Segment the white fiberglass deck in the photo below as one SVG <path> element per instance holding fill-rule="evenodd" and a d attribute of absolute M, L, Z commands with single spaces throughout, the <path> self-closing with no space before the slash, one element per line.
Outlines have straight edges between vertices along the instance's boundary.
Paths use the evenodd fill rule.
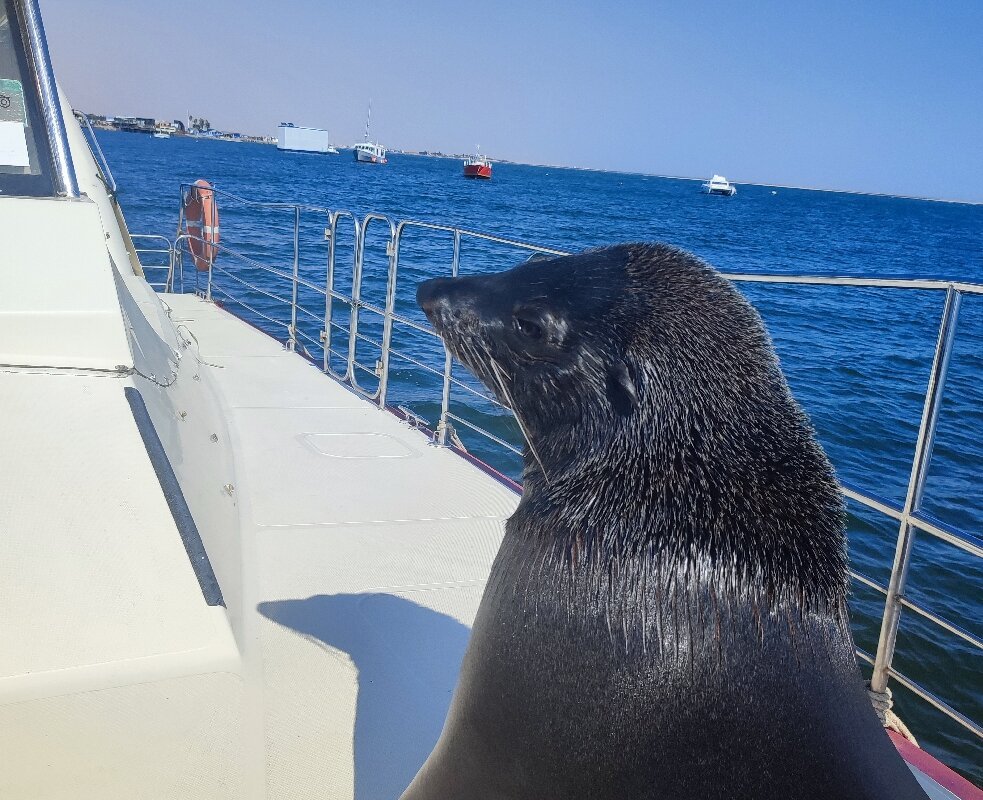
<path fill-rule="evenodd" d="M 518 502 L 516 495 L 451 452 L 431 446 L 424 435 L 368 403 L 268 337 L 211 304 L 190 295 L 164 295 L 175 324 L 186 326 L 195 336 L 230 422 L 243 546 L 243 651 L 248 695 L 246 763 L 265 762 L 269 797 L 396 798 L 430 751 L 440 731 L 484 582 L 501 539 L 503 522 Z"/>
<path fill-rule="evenodd" d="M 507 518 L 519 497 L 447 449 L 432 447 L 423 434 L 354 394 L 272 339 L 214 305 L 192 295 L 164 295 L 174 323 L 193 332 L 230 424 L 243 548 L 242 644 L 247 701 L 242 762 L 266 769 L 244 785 L 247 797 L 263 786 L 269 798 L 329 797 L 362 800 L 398 797 L 431 750 L 441 730 L 475 612 Z M 911 768 L 931 798 L 955 797 L 919 770 Z"/>

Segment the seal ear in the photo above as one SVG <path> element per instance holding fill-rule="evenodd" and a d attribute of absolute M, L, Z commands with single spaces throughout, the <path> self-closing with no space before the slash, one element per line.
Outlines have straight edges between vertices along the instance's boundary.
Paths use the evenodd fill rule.
<path fill-rule="evenodd" d="M 607 391 L 608 397 L 616 411 L 623 416 L 628 416 L 639 401 L 635 384 L 624 362 L 619 361 L 608 366 L 607 377 Z"/>

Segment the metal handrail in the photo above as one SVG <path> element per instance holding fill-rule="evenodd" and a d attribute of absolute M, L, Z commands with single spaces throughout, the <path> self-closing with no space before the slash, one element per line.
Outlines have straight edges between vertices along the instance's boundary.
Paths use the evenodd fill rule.
<path fill-rule="evenodd" d="M 156 234 L 129 234 L 134 246 L 133 249 L 145 277 L 148 270 L 166 270 L 165 281 L 147 281 L 154 288 L 170 292 L 173 275 L 175 256 L 174 245 L 167 237 Z M 141 254 L 166 256 L 167 264 L 150 264 L 144 263 Z M 164 246 L 160 247 L 136 247 L 137 243 L 145 240 L 151 242 L 162 242 Z M 110 192 L 116 191 L 114 182 Z"/>
<path fill-rule="evenodd" d="M 440 340 L 433 329 L 394 311 L 402 238 L 407 230 L 418 228 L 450 235 L 453 247 L 449 273 L 459 275 L 462 239 L 469 238 L 546 255 L 567 255 L 566 251 L 457 227 L 411 220 L 394 221 L 385 215 L 371 214 L 360 217 L 349 211 L 334 211 L 314 206 L 256 202 L 222 192 L 225 196 L 254 207 L 294 212 L 293 262 L 291 271 L 265 265 L 222 244 L 214 250 L 290 284 L 290 300 L 277 296 L 225 268 L 210 263 L 203 295 L 210 300 L 214 290 L 288 332 L 287 347 L 295 347 L 299 336 L 316 345 L 313 338 L 297 330 L 298 313 L 324 323 L 320 333 L 324 372 L 343 382 L 380 407 L 387 405 L 390 356 L 402 359 L 442 379 L 441 411 L 433 436 L 435 445 L 456 447 L 455 424 L 468 429 L 513 454 L 522 456 L 520 448 L 450 410 L 452 391 L 455 387 L 507 411 L 497 399 L 453 377 L 453 360 L 445 348 L 442 370 L 392 347 L 394 325 Z M 963 295 L 983 295 L 983 285 L 953 281 L 835 276 L 724 273 L 725 277 L 738 282 L 893 289 L 912 289 L 945 292 L 945 304 L 934 354 L 905 502 L 901 507 L 849 484 L 841 484 L 843 496 L 899 523 L 897 544 L 888 587 L 852 570 L 852 579 L 884 596 L 885 602 L 876 655 L 857 649 L 858 657 L 873 666 L 872 689 L 882 692 L 892 678 L 976 735 L 983 736 L 980 726 L 892 667 L 901 611 L 906 609 L 982 651 L 983 640 L 960 626 L 914 603 L 903 594 L 916 533 L 921 532 L 983 559 L 983 538 L 947 525 L 920 511 L 958 318 L 959 303 Z M 314 212 L 328 221 L 324 233 L 328 249 L 323 287 L 299 274 L 301 212 Z M 387 229 L 386 252 L 388 259 L 385 300 L 381 306 L 362 299 L 366 237 L 370 226 Z M 233 278 L 237 284 L 290 306 L 290 322 L 286 323 L 262 313 L 214 283 L 216 274 Z M 350 293 L 339 291 L 336 243 L 340 224 L 350 225 L 353 238 Z M 298 287 L 305 287 L 324 296 L 325 308 L 322 318 L 298 303 Z M 381 339 L 371 338 L 358 329 L 361 316 L 367 312 L 382 320 Z M 370 343 L 381 356 L 373 366 L 358 362 L 358 342 Z M 191 236 L 183 233 L 174 241 L 176 269 L 183 273 L 183 253 Z M 334 319 L 336 302 L 348 305 L 348 327 Z M 379 378 L 374 391 L 358 383 L 359 372 Z M 334 331 L 348 334 L 343 350 L 334 345 Z M 330 355 L 345 357 L 344 370 L 337 370 L 330 364 Z"/>
<path fill-rule="evenodd" d="M 905 501 L 880 633 L 871 684 L 871 691 L 885 692 L 888 682 L 888 673 L 893 657 L 902 607 L 903 596 L 916 529 L 909 518 L 920 509 L 934 444 L 934 437 L 957 323 L 961 294 L 950 286 L 946 290 L 946 297 L 917 439 L 909 485 Z"/>
<path fill-rule="evenodd" d="M 324 371 L 341 381 L 346 381 L 351 373 L 351 341 L 353 334 L 352 322 L 356 312 L 352 299 L 336 291 L 335 287 L 336 269 L 337 237 L 339 221 L 351 220 L 354 240 L 351 271 L 354 277 L 360 255 L 359 250 L 362 234 L 361 224 L 355 214 L 345 209 L 327 213 L 329 225 L 324 231 L 328 241 L 328 252 L 325 282 L 325 298 L 324 327 L 320 333 L 324 350 L 322 367 Z M 345 331 L 349 337 L 346 347 L 344 372 L 340 373 L 331 366 L 330 354 L 339 354 L 331 345 L 332 331 L 335 327 Z M 335 299 L 349 302 L 349 316 L 347 329 L 333 321 Z"/>
<path fill-rule="evenodd" d="M 924 279 L 870 278 L 847 276 L 784 275 L 741 273 L 721 273 L 728 279 L 741 282 L 776 283 L 795 285 L 817 285 L 928 290 L 945 290 L 952 289 L 962 294 L 983 295 L 983 284 L 977 284 L 964 282 Z"/>
<path fill-rule="evenodd" d="M 83 132 L 90 150 L 96 162 L 99 172 L 97 176 L 102 180 L 110 197 L 115 198 L 118 193 L 118 188 L 116 182 L 104 153 L 99 143 L 88 115 L 82 111 L 74 110 L 75 117 L 83 127 Z M 150 238 L 156 235 L 144 235 L 145 238 Z"/>

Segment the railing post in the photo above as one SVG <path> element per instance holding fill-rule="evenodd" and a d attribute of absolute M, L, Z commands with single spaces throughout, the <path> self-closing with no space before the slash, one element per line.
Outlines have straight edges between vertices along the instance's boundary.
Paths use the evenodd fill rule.
<path fill-rule="evenodd" d="M 437 445 L 446 446 L 448 441 L 449 409 L 451 381 L 452 359 L 450 352 L 445 346 L 445 354 L 443 380 L 441 408 L 440 416 L 437 427 Z M 459 229 L 454 229 L 453 250 L 451 271 L 452 277 L 457 277 L 459 272 L 460 248 L 461 235 Z"/>
<path fill-rule="evenodd" d="M 184 234 L 182 232 L 184 225 L 184 191 L 182 186 L 181 191 L 181 201 L 179 204 L 179 210 L 177 228 L 174 241 L 174 266 L 179 272 L 180 293 L 184 294 L 184 275 L 183 252 L 181 245 Z"/>
<path fill-rule="evenodd" d="M 329 212 L 327 218 L 327 227 L 324 233 L 328 239 L 328 249 L 325 288 L 324 329 L 321 335 L 323 351 L 323 371 L 327 373 L 331 371 L 330 363 L 333 308 L 334 274 L 336 245 L 336 225 L 339 212 Z"/>
<path fill-rule="evenodd" d="M 385 310 L 385 315 L 383 321 L 383 333 L 381 353 L 381 373 L 379 377 L 378 404 L 381 409 L 385 406 L 388 386 L 389 361 L 398 269 L 399 247 L 401 229 L 396 229 L 388 219 L 390 226 L 390 237 L 387 246 L 387 252 L 389 256 Z"/>
<path fill-rule="evenodd" d="M 296 349 L 297 335 L 297 311 L 299 267 L 299 241 L 300 207 L 294 206 L 294 238 L 292 284 L 291 317 L 287 349 L 292 351 Z"/>
<path fill-rule="evenodd" d="M 354 385 L 358 383 L 355 377 L 355 370 L 361 286 L 364 252 L 365 238 L 370 218 L 367 216 L 362 219 L 360 228 L 357 233 L 355 247 L 352 282 L 349 329 L 348 358 L 346 373 L 348 382 Z"/>
<path fill-rule="evenodd" d="M 951 285 L 947 290 L 934 357 L 926 394 L 896 548 L 895 556 L 885 602 L 885 607 L 871 681 L 871 691 L 885 692 L 889 679 L 889 671 L 893 658 L 909 564 L 916 530 L 910 521 L 910 516 L 916 513 L 920 507 L 932 455 L 937 422 L 957 323 L 961 294 Z"/>
<path fill-rule="evenodd" d="M 169 242 L 168 245 L 168 269 L 167 278 L 165 284 L 165 292 L 172 293 L 174 284 L 174 271 L 176 263 L 176 251 L 175 244 Z"/>
<path fill-rule="evenodd" d="M 205 298 L 207 302 L 212 302 L 212 291 L 213 269 L 214 256 L 215 254 L 213 247 L 209 252 L 208 274 L 206 292 L 206 296 Z"/>
<path fill-rule="evenodd" d="M 102 176 L 102 180 L 111 199 L 117 203 L 118 188 L 108 163 L 89 120 L 88 114 L 75 110 L 75 115 L 80 125 L 84 124 L 83 134 L 89 145 L 90 152 L 97 163 L 97 167 Z"/>

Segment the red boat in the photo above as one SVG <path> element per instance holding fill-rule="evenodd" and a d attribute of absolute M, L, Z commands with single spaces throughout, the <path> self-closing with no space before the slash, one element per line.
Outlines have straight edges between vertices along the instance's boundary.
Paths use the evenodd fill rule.
<path fill-rule="evenodd" d="M 486 157 L 476 154 L 465 159 L 464 164 L 464 177 L 469 178 L 475 178 L 490 179 L 492 176 L 492 164 Z"/>

